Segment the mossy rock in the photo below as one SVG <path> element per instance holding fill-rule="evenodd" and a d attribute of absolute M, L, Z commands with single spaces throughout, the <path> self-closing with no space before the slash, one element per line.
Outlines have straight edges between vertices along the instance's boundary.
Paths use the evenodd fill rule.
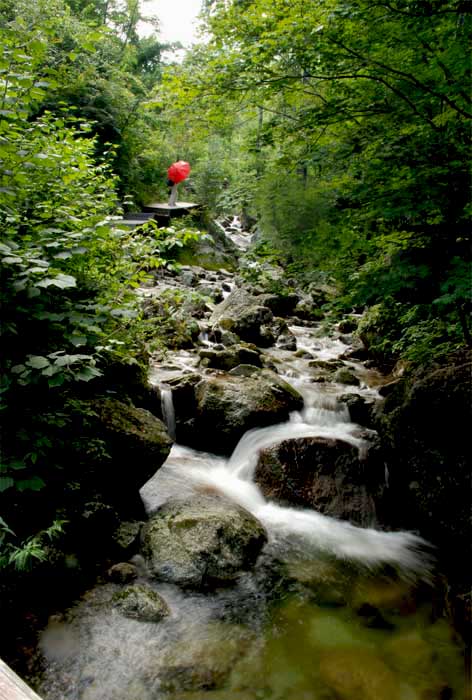
<path fill-rule="evenodd" d="M 149 586 L 141 584 L 133 584 L 114 594 L 112 601 L 113 606 L 124 616 L 133 619 L 145 622 L 159 622 L 170 614 L 170 610 L 164 599 L 155 591 Z"/>
<path fill-rule="evenodd" d="M 338 700 L 401 700 L 399 684 L 394 674 L 382 660 L 371 651 L 353 648 L 349 649 L 333 649 L 323 654 L 320 659 L 320 674 L 324 682 L 335 691 Z"/>
<path fill-rule="evenodd" d="M 189 637 L 169 646 L 157 660 L 156 675 L 159 680 L 161 689 L 168 692 L 208 690 L 220 688 L 225 684 L 238 660 L 244 657 L 250 649 L 255 635 L 249 630 L 241 626 L 218 622 L 213 622 L 207 625 L 202 625 L 200 629 L 192 629 L 192 633 Z"/>
<path fill-rule="evenodd" d="M 356 375 L 349 369 L 347 367 L 338 369 L 334 375 L 334 381 L 338 383 L 347 385 L 360 386 L 360 381 Z"/>
<path fill-rule="evenodd" d="M 267 539 L 265 529 L 253 515 L 241 507 L 221 496 L 204 494 L 186 499 L 171 500 L 161 507 L 144 527 L 142 534 L 142 551 L 149 565 L 151 573 L 158 579 L 186 587 L 194 588 L 209 587 L 234 581 L 241 571 L 252 567 Z"/>

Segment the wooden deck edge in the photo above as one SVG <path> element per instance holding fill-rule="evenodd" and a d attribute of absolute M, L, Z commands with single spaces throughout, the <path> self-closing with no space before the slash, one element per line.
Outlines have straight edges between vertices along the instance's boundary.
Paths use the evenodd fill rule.
<path fill-rule="evenodd" d="M 11 668 L 0 659 L 0 700 L 42 700 Z"/>

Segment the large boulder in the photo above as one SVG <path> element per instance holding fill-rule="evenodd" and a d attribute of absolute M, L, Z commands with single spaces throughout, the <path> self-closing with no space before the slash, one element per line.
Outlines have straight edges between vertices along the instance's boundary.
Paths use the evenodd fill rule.
<path fill-rule="evenodd" d="M 449 357 L 446 365 L 421 369 L 397 382 L 386 398 L 379 414 L 378 427 L 385 448 L 385 459 L 390 476 L 390 521 L 397 527 L 419 530 L 423 536 L 437 546 L 441 567 L 448 577 L 448 589 L 445 610 L 453 614 L 458 629 L 470 640 L 472 614 L 470 597 L 471 569 L 464 564 L 472 558 L 471 546 L 472 540 L 470 513 L 471 494 L 470 485 L 470 426 L 472 422 L 472 365 L 470 353 Z"/>
<path fill-rule="evenodd" d="M 253 365 L 261 368 L 262 362 L 259 351 L 253 346 L 239 344 L 221 350 L 210 348 L 206 348 L 199 351 L 199 355 L 201 359 L 201 363 L 212 368 L 228 371 L 242 364 Z"/>
<path fill-rule="evenodd" d="M 348 394 L 344 394 L 339 397 L 339 401 L 345 404 L 348 408 L 350 417 L 352 422 L 357 423 L 368 428 L 375 428 L 376 423 L 374 414 L 377 401 L 376 399 L 368 398 L 355 393 L 350 393 Z"/>
<path fill-rule="evenodd" d="M 261 451 L 255 474 L 255 480 L 268 498 L 294 505 L 313 508 L 326 515 L 343 519 L 365 526 L 371 525 L 377 518 L 376 500 L 381 496 L 383 477 L 383 468 L 373 460 L 360 460 L 358 448 L 340 440 L 322 437 L 291 438 Z"/>
<path fill-rule="evenodd" d="M 173 384 L 174 403 L 176 415 L 177 433 L 178 442 L 199 449 L 220 454 L 230 455 L 241 437 L 249 429 L 267 426 L 287 419 L 291 411 L 303 408 L 303 398 L 296 390 L 271 371 L 257 368 L 250 376 L 226 375 L 198 377 L 198 375 L 191 375 Z"/>
<path fill-rule="evenodd" d="M 472 544 L 470 524 L 470 426 L 472 422 L 472 363 L 468 357 L 453 358 L 450 365 L 418 371 L 414 376 L 397 381 L 382 405 L 378 420 L 381 437 L 388 448 L 386 455 L 393 497 L 401 501 L 402 509 L 394 509 L 393 513 L 402 527 L 418 528 L 424 536 L 443 548 L 444 552 L 451 551 L 452 542 L 454 552 L 461 551 L 461 561 Z"/>
<path fill-rule="evenodd" d="M 264 528 L 254 516 L 238 505 L 221 496 L 203 494 L 182 500 L 172 500 L 163 505 L 144 527 L 142 533 L 142 551 L 148 563 L 152 575 L 159 579 L 185 587 L 198 588 L 233 582 L 240 572 L 253 566 L 267 538 Z"/>
<path fill-rule="evenodd" d="M 191 633 L 174 642 L 167 643 L 165 650 L 155 657 L 151 654 L 149 660 L 149 669 L 146 674 L 151 684 L 158 684 L 159 690 L 172 693 L 172 698 L 176 698 L 175 692 L 179 698 L 189 697 L 188 699 L 204 698 L 208 692 L 224 686 L 236 664 L 251 651 L 255 635 L 248 629 L 240 625 L 229 624 L 225 622 L 213 621 L 200 627 L 193 625 Z"/>
<path fill-rule="evenodd" d="M 151 478 L 167 458 L 173 442 L 169 436 L 165 424 L 145 409 L 126 404 L 114 399 L 101 399 L 91 402 L 91 420 L 93 429 L 97 437 L 103 440 L 106 452 L 109 457 L 107 473 L 103 475 L 106 479 L 111 479 L 115 482 L 113 488 L 122 490 L 129 493 L 130 489 L 138 489 Z M 93 469 L 97 478 L 103 477 Z"/>
<path fill-rule="evenodd" d="M 275 339 L 270 329 L 274 317 L 272 311 L 257 297 L 242 288 L 234 290 L 223 302 L 216 307 L 210 318 L 210 324 L 232 332 L 239 336 L 242 340 L 264 347 L 272 345 Z"/>
<path fill-rule="evenodd" d="M 284 317 L 290 316 L 301 299 L 296 293 L 288 292 L 289 293 L 270 294 L 268 293 L 258 296 L 260 303 L 270 309 L 275 316 Z"/>

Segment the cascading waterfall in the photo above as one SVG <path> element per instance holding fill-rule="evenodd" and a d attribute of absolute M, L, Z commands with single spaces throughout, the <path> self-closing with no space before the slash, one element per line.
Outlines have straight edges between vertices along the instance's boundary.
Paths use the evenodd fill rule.
<path fill-rule="evenodd" d="M 210 488 L 220 492 L 248 510 L 263 523 L 273 541 L 289 541 L 295 539 L 309 551 L 317 550 L 324 551 L 341 559 L 350 559 L 370 568 L 384 563 L 397 566 L 404 576 L 418 575 L 427 578 L 431 563 L 424 540 L 409 532 L 385 532 L 357 527 L 313 511 L 281 506 L 267 501 L 253 478 L 260 450 L 290 438 L 313 437 L 340 439 L 358 448 L 361 454 L 367 444 L 364 438 L 357 435 L 360 427 L 350 421 L 347 409 L 332 396 L 310 387 L 305 394 L 305 408 L 300 412 L 293 413 L 287 422 L 249 431 L 243 436 L 229 459 L 198 452 L 175 444 L 166 465 L 157 473 L 154 489 L 151 481 L 143 490 L 142 495 L 149 511 L 156 509 L 155 494 L 189 493 L 190 483 L 197 489 Z M 172 403 L 172 392 L 168 389 L 160 390 L 166 407 L 164 414 L 175 430 L 175 418 Z M 169 485 L 163 487 L 162 479 Z"/>
<path fill-rule="evenodd" d="M 176 421 L 171 388 L 165 385 L 160 386 L 161 398 L 161 407 L 164 421 L 167 427 L 170 437 L 175 440 L 176 434 Z"/>

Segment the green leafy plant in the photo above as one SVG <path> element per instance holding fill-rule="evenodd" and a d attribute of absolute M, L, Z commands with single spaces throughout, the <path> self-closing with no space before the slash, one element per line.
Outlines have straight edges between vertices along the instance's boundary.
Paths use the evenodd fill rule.
<path fill-rule="evenodd" d="M 19 543 L 10 540 L 16 538 L 15 534 L 4 520 L 0 516 L 0 571 L 3 569 L 13 569 L 18 572 L 27 572 L 31 571 L 35 564 L 46 561 L 48 556 L 47 547 L 48 543 L 51 543 L 62 535 L 67 521 L 63 520 L 56 520 L 47 528 L 30 537 Z"/>

